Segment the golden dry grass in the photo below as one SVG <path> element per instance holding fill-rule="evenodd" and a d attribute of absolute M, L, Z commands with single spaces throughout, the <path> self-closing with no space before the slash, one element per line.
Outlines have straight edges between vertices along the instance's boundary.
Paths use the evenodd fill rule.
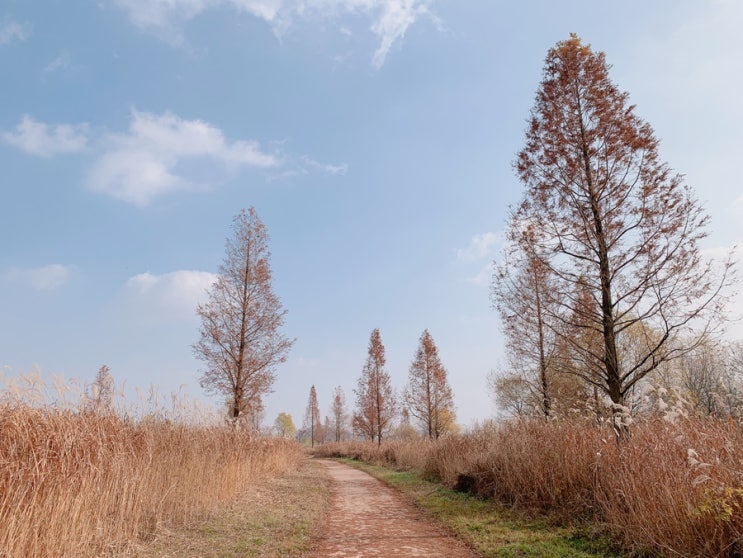
<path fill-rule="evenodd" d="M 637 555 L 703 557 L 739 557 L 743 552 L 743 427 L 737 422 L 708 419 L 684 419 L 673 424 L 659 419 L 635 423 L 630 437 L 618 444 L 609 428 L 596 426 L 585 421 L 565 422 L 524 421 L 484 427 L 465 435 L 448 436 L 435 442 L 423 441 L 391 440 L 380 446 L 358 442 L 325 445 L 316 451 L 321 455 L 351 457 L 373 463 L 391 465 L 399 469 L 419 471 L 426 477 L 530 513 L 544 512 L 564 523 L 580 523 L 590 531 L 609 534 L 621 543 L 624 552 Z"/>
<path fill-rule="evenodd" d="M 182 525 L 206 516 L 235 498 L 245 486 L 297 467 L 302 451 L 295 443 L 284 440 L 253 438 L 249 433 L 224 427 L 189 425 L 156 419 L 138 421 L 122 419 L 112 414 L 98 414 L 59 409 L 52 406 L 34 406 L 16 401 L 0 404 L 0 555 L 17 557 L 114 556 L 130 553 L 132 549 L 153 538 L 159 529 Z"/>
<path fill-rule="evenodd" d="M 234 502 L 207 518 L 189 523 L 181 528 L 162 533 L 151 543 L 137 550 L 136 558 L 218 558 L 259 556 L 263 558 L 301 556 L 309 549 L 312 537 L 320 528 L 330 506 L 330 480 L 319 462 L 306 459 L 296 471 L 247 487 Z"/>

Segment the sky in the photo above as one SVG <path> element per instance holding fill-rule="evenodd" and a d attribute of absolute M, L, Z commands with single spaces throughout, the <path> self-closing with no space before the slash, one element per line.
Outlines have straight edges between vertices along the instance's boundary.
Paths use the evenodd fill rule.
<path fill-rule="evenodd" d="M 743 148 L 743 33 L 743 3 L 733 0 L 524 1 L 388 0 L 5 0 L 0 3 L 0 208 L 0 369 L 6 378 L 34 370 L 89 382 L 104 363 L 119 384 L 186 393 L 216 406 L 220 399 L 206 396 L 197 383 L 202 365 L 192 354 L 200 326 L 195 311 L 219 268 L 233 216 L 252 205 L 269 231 L 275 291 L 288 312 L 283 332 L 296 341 L 265 402 L 267 425 L 285 411 L 300 425 L 314 383 L 322 413 L 329 415 L 333 388 L 342 385 L 351 408 L 372 330 L 379 327 L 394 387 L 402 391 L 422 331 L 428 328 L 448 370 L 460 424 L 466 427 L 497 413 L 485 377 L 505 363 L 498 317 L 489 299 L 492 260 L 498 258 L 509 208 L 523 195 L 511 164 L 519 151 L 548 49 L 574 32 L 608 57 L 613 78 L 660 138 L 660 158 L 685 177 L 711 217 L 704 249 L 722 255 L 743 238 L 743 185 L 738 164 Z M 734 322 L 726 335 L 743 340 L 743 326 Z M 743 309 L 740 296 L 729 304 L 734 315 Z"/>

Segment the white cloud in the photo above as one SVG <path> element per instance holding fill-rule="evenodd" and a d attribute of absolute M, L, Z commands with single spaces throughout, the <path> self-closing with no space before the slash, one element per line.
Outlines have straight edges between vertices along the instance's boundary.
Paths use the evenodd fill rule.
<path fill-rule="evenodd" d="M 71 62 L 71 58 L 69 52 L 63 50 L 59 55 L 48 64 L 43 70 L 43 74 L 49 74 L 59 70 L 63 70 L 69 67 Z"/>
<path fill-rule="evenodd" d="M 24 115 L 14 132 L 6 132 L 2 134 L 3 141 L 33 155 L 44 157 L 49 157 L 59 154 L 80 152 L 86 148 L 88 141 L 88 124 L 50 126 L 35 120 L 30 115 Z"/>
<path fill-rule="evenodd" d="M 200 172 L 212 176 L 242 166 L 266 168 L 279 165 L 279 161 L 276 156 L 263 152 L 257 142 L 251 141 L 228 142 L 219 128 L 200 120 L 186 120 L 170 113 L 159 115 L 134 111 L 128 132 L 121 134 L 110 134 L 104 139 L 105 151 L 94 164 L 88 176 L 88 183 L 91 189 L 105 193 L 115 198 L 140 206 L 146 206 L 155 197 L 171 191 L 202 186 L 196 178 Z M 211 172 L 202 172 L 208 167 Z"/>
<path fill-rule="evenodd" d="M 402 40 L 408 28 L 422 15 L 428 13 L 426 3 L 419 0 L 411 0 L 391 1 L 384 1 L 381 12 L 371 27 L 372 31 L 380 38 L 380 45 L 373 55 L 372 63 L 375 68 L 380 68 L 385 62 L 391 48 L 395 42 Z"/>
<path fill-rule="evenodd" d="M 27 24 L 22 24 L 15 21 L 8 21 L 10 22 L 0 23 L 0 45 L 7 44 L 15 40 L 24 41 L 31 35 L 31 27 Z"/>
<path fill-rule="evenodd" d="M 207 10 L 225 4 L 229 5 L 238 10 L 273 23 L 284 0 L 114 0 L 115 4 L 126 12 L 133 24 L 140 29 L 150 32 L 171 43 L 178 45 L 184 42 L 181 29 L 182 25 Z"/>
<path fill-rule="evenodd" d="M 345 176 L 348 170 L 348 164 L 344 164 L 336 165 L 321 163 L 306 155 L 301 158 L 304 163 L 310 167 L 329 174 Z"/>
<path fill-rule="evenodd" d="M 203 271 L 180 270 L 158 275 L 147 272 L 136 275 L 127 280 L 123 289 L 124 299 L 132 308 L 142 312 L 155 312 L 159 314 L 165 313 L 175 315 L 192 315 L 197 305 L 206 300 L 206 292 L 217 279 L 217 275 Z"/>
<path fill-rule="evenodd" d="M 115 4 L 125 11 L 134 25 L 143 30 L 151 32 L 174 44 L 182 44 L 184 40 L 181 29 L 182 25 L 207 10 L 226 4 L 237 10 L 262 19 L 271 25 L 278 36 L 284 34 L 294 21 L 316 16 L 325 19 L 335 19 L 345 14 L 362 15 L 371 20 L 370 30 L 379 38 L 379 45 L 372 57 L 372 65 L 376 68 L 382 67 L 386 60 L 392 47 L 403 39 L 408 29 L 422 16 L 427 15 L 435 20 L 428 7 L 434 0 L 115 0 Z M 339 29 L 344 35 L 351 36 L 351 32 L 347 26 L 341 25 Z"/>
<path fill-rule="evenodd" d="M 494 232 L 485 232 L 473 236 L 470 241 L 467 247 L 456 250 L 456 261 L 468 268 L 468 273 L 475 273 L 466 278 L 467 282 L 476 286 L 481 287 L 489 285 L 491 281 L 493 272 L 493 260 L 497 251 L 503 245 L 503 238 L 501 234 Z M 486 259 L 490 261 L 483 265 L 482 261 Z M 478 267 L 476 273 L 473 268 L 476 264 Z"/>
<path fill-rule="evenodd" d="M 52 264 L 46 266 L 35 268 L 10 268 L 4 275 L 6 280 L 15 283 L 27 284 L 40 291 L 50 291 L 62 286 L 68 282 L 75 268 L 73 265 Z"/>
<path fill-rule="evenodd" d="M 134 25 L 140 29 L 150 31 L 166 41 L 175 44 L 182 44 L 183 38 L 180 29 L 182 23 L 191 19 L 212 5 L 218 5 L 219 2 L 210 0 L 114 0 L 115 4 L 125 11 Z"/>
<path fill-rule="evenodd" d="M 238 9 L 260 18 L 264 19 L 269 22 L 275 21 L 281 9 L 286 2 L 283 0 L 231 0 L 228 2 Z"/>
<path fill-rule="evenodd" d="M 463 249 L 458 249 L 456 254 L 457 260 L 464 262 L 471 262 L 493 257 L 495 249 L 502 243 L 502 238 L 498 233 L 490 232 L 478 234 L 473 236 L 468 246 Z"/>
<path fill-rule="evenodd" d="M 488 286 L 492 280 L 493 272 L 493 262 L 486 264 L 476 275 L 467 278 L 467 282 L 468 282 L 479 287 Z"/>
<path fill-rule="evenodd" d="M 269 181 L 305 175 L 318 170 L 329 174 L 344 176 L 348 170 L 348 165 L 321 163 L 306 155 L 297 159 L 283 154 L 280 145 L 272 152 L 264 151 L 257 141 L 247 140 L 228 141 L 219 127 L 200 120 L 188 120 L 172 113 L 156 114 L 132 110 L 129 129 L 121 133 L 99 131 L 97 135 L 91 134 L 88 124 L 65 125 L 50 125 L 34 120 L 30 115 L 24 115 L 15 130 L 1 133 L 0 140 L 26 152 L 41 157 L 86 151 L 95 154 L 95 159 L 87 173 L 86 182 L 90 189 L 140 207 L 148 206 L 154 198 L 178 190 L 206 189 L 227 179 L 243 167 L 285 170 L 264 177 Z"/>

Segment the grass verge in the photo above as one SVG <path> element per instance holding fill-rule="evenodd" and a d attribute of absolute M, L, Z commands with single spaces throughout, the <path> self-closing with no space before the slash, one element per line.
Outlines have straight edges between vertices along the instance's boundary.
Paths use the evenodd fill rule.
<path fill-rule="evenodd" d="M 365 471 L 400 491 L 421 509 L 436 519 L 483 556 L 502 558 L 529 557 L 534 558 L 592 558 L 618 556 L 612 552 L 609 541 L 569 527 L 555 526 L 548 516 L 537 516 L 530 518 L 507 509 L 491 500 L 482 500 L 449 489 L 439 484 L 424 480 L 418 472 L 398 471 L 383 466 L 371 465 L 352 459 L 342 459 L 343 462 Z"/>
<path fill-rule="evenodd" d="M 249 488 L 238 499 L 223 510 L 206 519 L 179 530 L 161 535 L 158 539 L 135 554 L 141 558 L 182 558 L 275 557 L 300 556 L 309 549 L 312 536 L 322 523 L 330 504 L 329 480 L 319 463 L 306 459 L 298 470 Z"/>

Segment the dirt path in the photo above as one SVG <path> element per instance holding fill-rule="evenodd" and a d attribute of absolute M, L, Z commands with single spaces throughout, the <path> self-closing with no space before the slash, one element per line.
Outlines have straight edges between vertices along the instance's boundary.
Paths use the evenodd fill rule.
<path fill-rule="evenodd" d="M 332 505 L 324 528 L 310 556 L 318 558 L 331 557 L 414 557 L 418 556 L 455 558 L 476 556 L 464 544 L 437 529 L 416 509 L 396 492 L 368 474 L 338 462 L 321 460 L 332 481 L 333 496 Z"/>

